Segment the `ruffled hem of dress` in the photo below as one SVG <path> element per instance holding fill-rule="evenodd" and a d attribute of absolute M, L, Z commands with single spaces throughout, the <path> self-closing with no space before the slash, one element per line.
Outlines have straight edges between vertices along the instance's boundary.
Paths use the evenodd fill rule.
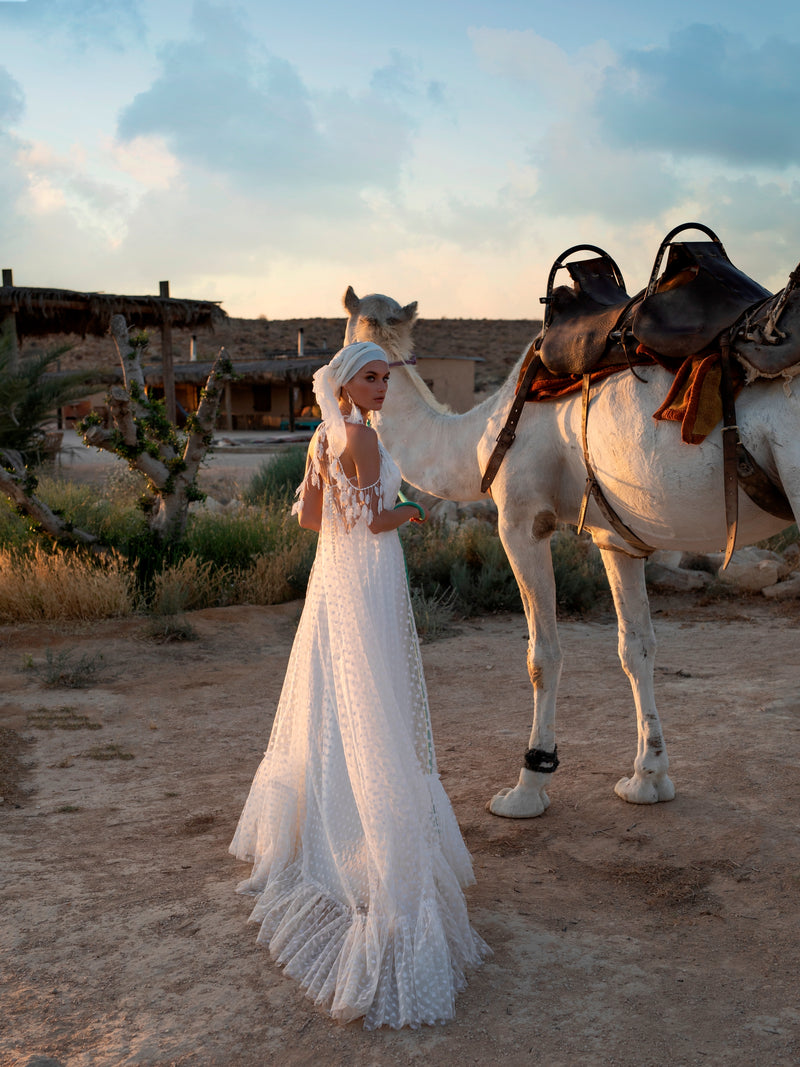
<path fill-rule="evenodd" d="M 454 908 L 438 886 L 428 898 L 422 897 L 414 923 L 406 917 L 391 920 L 380 914 L 380 908 L 353 910 L 304 877 L 299 860 L 274 877 L 261 892 L 249 920 L 260 924 L 257 942 L 268 947 L 272 958 L 302 987 L 308 997 L 338 1021 L 347 1022 L 364 1017 L 364 1029 L 416 1027 L 446 1022 L 455 1015 L 455 997 L 466 985 L 466 971 L 479 966 L 492 951 L 469 924 L 460 890 Z M 251 895 L 260 893 L 249 879 L 240 885 L 236 891 Z"/>

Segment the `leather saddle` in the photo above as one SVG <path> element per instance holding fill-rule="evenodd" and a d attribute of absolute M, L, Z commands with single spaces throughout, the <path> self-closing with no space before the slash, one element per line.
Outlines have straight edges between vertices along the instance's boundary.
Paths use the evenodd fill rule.
<path fill-rule="evenodd" d="M 627 293 L 619 267 L 606 252 L 594 245 L 577 245 L 565 251 L 553 264 L 548 281 L 547 295 L 539 299 L 547 308 L 542 329 L 533 346 L 547 369 L 557 376 L 580 376 L 610 362 L 625 363 L 629 358 L 626 337 L 667 359 L 680 362 L 708 348 L 729 328 L 732 335 L 731 350 L 758 373 L 771 377 L 800 362 L 800 287 L 800 266 L 794 271 L 786 288 L 775 296 L 736 267 L 730 260 L 717 234 L 701 223 L 686 223 L 671 230 L 660 245 L 646 290 L 632 297 Z M 686 229 L 698 229 L 711 238 L 707 241 L 678 242 L 673 239 Z M 574 285 L 554 287 L 556 272 L 565 267 Z M 571 254 L 586 250 L 598 253 L 596 258 L 564 263 Z M 662 259 L 669 250 L 663 274 L 659 275 Z"/>
<path fill-rule="evenodd" d="M 581 376 L 596 367 L 606 355 L 611 335 L 632 302 L 617 264 L 606 252 L 594 245 L 576 245 L 568 249 L 558 257 L 550 271 L 546 296 L 539 299 L 547 308 L 541 333 L 534 343 L 534 347 L 548 371 L 559 376 Z M 573 280 L 573 288 L 564 285 L 554 288 L 555 274 L 565 267 Z M 596 258 L 565 263 L 568 256 L 586 250 L 600 253 Z"/>
<path fill-rule="evenodd" d="M 721 242 L 714 232 L 701 224 L 689 223 L 671 230 L 660 246 L 646 291 L 633 316 L 632 331 L 638 341 L 666 358 L 683 359 L 701 352 L 726 329 L 734 325 L 747 310 L 771 297 L 770 292 L 741 271 L 730 261 Z M 683 229 L 700 229 L 710 237 L 710 242 L 677 242 L 672 239 Z M 659 278 L 658 273 L 663 256 L 668 247 L 669 253 L 663 275 Z"/>

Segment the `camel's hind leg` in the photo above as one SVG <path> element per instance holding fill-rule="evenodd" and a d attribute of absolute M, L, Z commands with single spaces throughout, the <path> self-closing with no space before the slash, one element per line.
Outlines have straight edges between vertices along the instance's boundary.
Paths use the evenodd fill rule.
<path fill-rule="evenodd" d="M 655 701 L 654 674 L 655 637 L 650 614 L 644 575 L 644 561 L 611 551 L 603 551 L 603 559 L 611 588 L 618 619 L 618 651 L 622 666 L 630 681 L 637 713 L 638 743 L 633 776 L 620 779 L 614 788 L 617 795 L 631 803 L 647 804 L 671 800 L 675 794 L 674 786 L 667 774 L 669 762 Z"/>
<path fill-rule="evenodd" d="M 562 662 L 562 656 L 557 633 L 554 578 L 548 537 L 538 541 L 532 540 L 528 525 L 508 523 L 501 515 L 499 526 L 500 535 L 520 589 L 529 629 L 528 670 L 534 692 L 534 717 L 526 761 L 537 762 L 532 753 L 538 754 L 538 763 L 545 770 L 530 770 L 527 766 L 522 768 L 516 786 L 501 790 L 487 805 L 487 809 L 495 815 L 511 818 L 530 818 L 542 814 L 550 803 L 546 790 L 555 768 L 555 718 L 556 700 Z"/>

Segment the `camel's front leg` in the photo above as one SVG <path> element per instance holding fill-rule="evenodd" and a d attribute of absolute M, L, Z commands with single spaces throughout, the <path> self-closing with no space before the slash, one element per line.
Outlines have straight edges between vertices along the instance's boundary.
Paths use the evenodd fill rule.
<path fill-rule="evenodd" d="M 644 561 L 606 550 L 603 557 L 613 596 L 618 620 L 618 651 L 622 666 L 630 681 L 637 713 L 638 744 L 633 776 L 620 779 L 614 788 L 617 795 L 631 803 L 646 804 L 672 800 L 675 794 L 674 786 L 667 773 L 669 762 L 655 701 L 654 686 L 655 637 L 650 614 L 644 575 Z"/>
<path fill-rule="evenodd" d="M 534 694 L 534 715 L 528 750 L 516 786 L 501 790 L 486 806 L 495 815 L 511 818 L 530 818 L 542 814 L 551 802 L 545 789 L 557 764 L 555 737 L 555 710 L 562 660 L 556 625 L 555 588 L 549 540 L 532 541 L 529 524 L 512 525 L 499 521 L 500 536 L 519 585 L 529 627 L 528 668 Z"/>

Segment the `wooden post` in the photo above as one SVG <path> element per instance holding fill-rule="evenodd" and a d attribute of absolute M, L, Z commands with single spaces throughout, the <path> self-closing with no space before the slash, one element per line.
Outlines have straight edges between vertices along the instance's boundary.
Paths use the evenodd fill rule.
<path fill-rule="evenodd" d="M 226 428 L 229 432 L 233 430 L 232 397 L 230 382 L 225 382 L 225 400 L 226 422 Z"/>
<path fill-rule="evenodd" d="M 174 373 L 171 323 L 166 309 L 162 314 L 161 336 L 162 340 L 162 368 L 165 404 L 167 417 L 175 425 L 177 421 L 177 414 Z M 159 282 L 160 296 L 168 298 L 170 294 L 169 280 Z"/>
<path fill-rule="evenodd" d="M 16 317 L 14 312 L 10 311 L 0 321 L 0 338 L 6 339 L 8 346 L 8 370 L 13 373 L 18 369 L 19 359 L 19 346 L 16 325 Z M 13 270 L 5 267 L 2 271 L 2 283 L 3 287 L 13 288 Z"/>
<path fill-rule="evenodd" d="M 289 400 L 289 429 L 290 433 L 295 433 L 295 427 L 294 394 L 294 376 L 290 372 L 287 377 Z"/>

